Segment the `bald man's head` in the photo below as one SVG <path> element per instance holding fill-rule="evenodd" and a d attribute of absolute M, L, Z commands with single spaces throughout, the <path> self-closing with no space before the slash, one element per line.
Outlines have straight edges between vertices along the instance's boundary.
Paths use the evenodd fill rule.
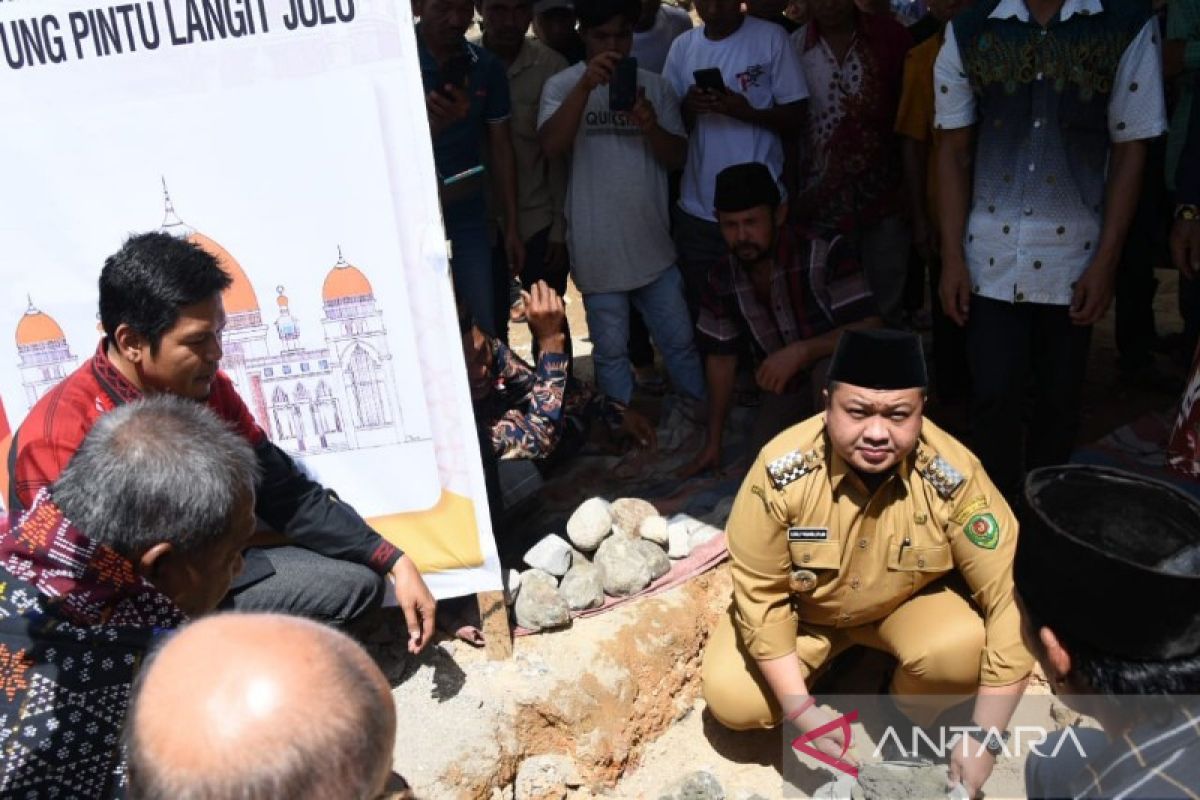
<path fill-rule="evenodd" d="M 379 794 L 390 772 L 396 722 L 389 686 L 381 672 L 357 643 L 339 632 L 307 620 L 279 615 L 227 614 L 210 617 L 186 627 L 156 654 L 139 680 L 127 730 L 131 798 L 135 800 L 267 800 L 274 797 L 295 800 L 368 800 Z"/>

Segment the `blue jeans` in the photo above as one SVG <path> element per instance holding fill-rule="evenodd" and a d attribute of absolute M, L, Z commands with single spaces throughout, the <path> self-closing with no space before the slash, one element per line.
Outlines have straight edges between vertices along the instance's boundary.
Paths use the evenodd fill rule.
<path fill-rule="evenodd" d="M 496 315 L 497 288 L 494 274 L 485 203 L 481 194 L 479 197 L 462 201 L 444 211 L 445 229 L 452 248 L 450 263 L 457 301 L 466 305 L 478 326 L 489 335 L 497 335 L 499 331 Z"/>
<path fill-rule="evenodd" d="M 593 355 L 596 378 L 600 391 L 614 399 L 627 405 L 632 398 L 634 383 L 628 352 L 631 303 L 640 313 L 648 326 L 652 339 L 662 353 L 665 365 L 676 391 L 700 401 L 705 398 L 705 380 L 700 358 L 694 345 L 692 323 L 685 298 L 683 278 L 674 264 L 648 285 L 626 292 L 590 293 L 583 296 L 588 327 L 594 348 Z"/>

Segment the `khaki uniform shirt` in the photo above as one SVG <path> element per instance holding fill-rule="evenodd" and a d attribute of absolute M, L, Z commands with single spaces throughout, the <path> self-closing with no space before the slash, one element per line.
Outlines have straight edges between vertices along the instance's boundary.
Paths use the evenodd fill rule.
<path fill-rule="evenodd" d="M 734 582 L 734 622 L 750 654 L 757 660 L 768 660 L 796 652 L 796 640 L 804 624 L 842 629 L 872 623 L 884 618 L 923 588 L 954 570 L 961 573 L 985 622 L 986 640 L 980 675 L 980 685 L 1001 686 L 1020 680 L 1030 672 L 1033 659 L 1021 641 L 1019 615 L 1013 599 L 1012 563 L 1019 528 L 1009 508 L 971 453 L 926 418 L 917 447 L 872 496 L 846 462 L 831 451 L 825 432 L 824 415 L 818 415 L 785 431 L 763 449 L 739 491 L 727 527 Z"/>
<path fill-rule="evenodd" d="M 518 216 L 517 225 L 522 240 L 526 240 L 545 228 L 550 227 L 549 241 L 565 242 L 565 220 L 563 211 L 566 194 L 567 168 L 564 158 L 548 159 L 543 153 L 538 139 L 537 124 L 542 88 L 550 77 L 567 68 L 568 64 L 560 54 L 535 40 L 527 39 L 514 61 L 507 69 L 511 101 L 511 129 L 516 168 Z M 489 205 L 491 219 L 498 220 L 503 216 L 503 203 L 492 186 L 489 190 Z"/>

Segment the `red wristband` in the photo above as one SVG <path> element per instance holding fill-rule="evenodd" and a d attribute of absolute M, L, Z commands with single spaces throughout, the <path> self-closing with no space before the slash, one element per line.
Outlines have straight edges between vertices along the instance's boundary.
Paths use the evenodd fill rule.
<path fill-rule="evenodd" d="M 797 709 L 787 715 L 786 720 L 790 722 L 795 720 L 813 706 L 816 704 L 815 697 L 809 696 L 807 700 Z"/>

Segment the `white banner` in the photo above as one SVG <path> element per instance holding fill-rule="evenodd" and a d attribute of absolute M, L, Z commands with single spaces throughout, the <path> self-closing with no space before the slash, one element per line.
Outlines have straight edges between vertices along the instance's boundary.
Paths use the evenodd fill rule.
<path fill-rule="evenodd" d="M 226 293 L 225 369 L 267 435 L 416 559 L 439 598 L 501 588 L 448 270 L 410 9 L 398 0 L 140 0 L 109 5 L 97 0 L 0 0 L 0 152 L 5 171 L 0 203 L 0 329 L 15 332 L 15 350 L 0 353 L 0 447 L 3 451 L 33 403 L 91 356 L 99 341 L 96 282 L 104 260 L 130 233 L 161 229 L 195 241 L 216 256 L 235 283 Z"/>

